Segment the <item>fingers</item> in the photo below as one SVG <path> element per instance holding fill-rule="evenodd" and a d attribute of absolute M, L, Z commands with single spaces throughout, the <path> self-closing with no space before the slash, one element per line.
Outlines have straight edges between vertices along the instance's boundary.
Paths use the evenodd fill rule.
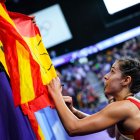
<path fill-rule="evenodd" d="M 52 86 L 53 85 L 58 85 L 59 84 L 60 86 L 60 80 L 57 76 L 56 78 L 53 78 L 48 85 Z"/>
<path fill-rule="evenodd" d="M 62 87 L 60 81 L 61 80 L 57 77 L 55 78 L 53 78 L 47 86 L 48 86 L 49 93 L 50 92 L 52 92 L 53 95 L 53 93 L 62 92 Z"/>
<path fill-rule="evenodd" d="M 68 96 L 63 96 L 64 101 L 67 102 L 72 103 L 72 97 Z"/>
<path fill-rule="evenodd" d="M 63 96 L 64 99 L 71 99 L 72 101 L 72 97 L 68 96 Z"/>
<path fill-rule="evenodd" d="M 53 78 L 52 81 L 52 82 L 56 82 L 60 83 L 60 81 L 59 77 L 55 77 L 57 78 Z"/>

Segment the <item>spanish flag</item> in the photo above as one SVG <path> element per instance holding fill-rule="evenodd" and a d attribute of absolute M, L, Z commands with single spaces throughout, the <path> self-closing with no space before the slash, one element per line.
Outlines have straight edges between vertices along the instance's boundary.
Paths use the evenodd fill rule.
<path fill-rule="evenodd" d="M 17 101 L 22 101 L 21 100 L 21 96 L 23 98 L 31 99 L 30 97 L 35 93 L 33 92 L 31 94 L 28 92 L 20 94 L 22 90 L 20 89 L 22 84 L 26 87 L 23 87 L 27 89 L 30 91 L 34 91 L 32 90 L 31 90 L 33 85 L 30 84 L 32 84 L 31 82 L 33 81 L 27 81 L 31 79 L 32 75 L 29 73 L 25 73 L 27 75 L 22 75 L 24 74 L 24 70 L 22 74 L 19 72 L 25 69 L 25 72 L 27 67 L 23 68 L 19 68 L 19 67 L 20 64 L 22 65 L 27 66 L 27 63 L 27 62 L 34 66 L 34 70 L 31 66 L 28 65 L 33 71 L 35 70 L 34 74 L 35 74 L 40 70 L 38 65 L 38 67 L 37 67 L 35 62 L 32 60 L 30 55 L 26 51 L 23 47 L 24 44 L 24 46 L 26 45 L 21 38 L 21 41 L 20 39 L 16 34 L 16 32 L 12 33 L 12 31 L 10 30 L 4 30 L 5 28 L 6 20 L 5 22 L 4 20 L 2 24 L 2 18 L 0 16 L 0 39 L 1 39 L 3 43 L 6 61 L 8 61 L 9 64 L 7 64 L 10 76 L 11 85 L 13 89 L 14 99 L 16 102 L 17 100 L 15 99 L 20 99 L 20 100 Z M 28 109 L 28 111 L 26 111 L 32 126 L 33 130 L 34 130 L 38 140 L 43 140 L 43 135 L 44 134 L 40 135 L 42 131 L 41 131 L 33 112 Z M 43 94 L 47 93 L 47 89 L 42 85 L 41 77 L 37 75 L 37 79 L 40 80 L 41 83 L 37 83 L 40 82 L 36 80 L 35 82 L 36 86 L 39 86 L 36 92 L 40 94 L 36 95 L 36 96 L 40 96 L 42 94 Z M 5 34 L 6 31 L 6 35 L 5 36 L 1 36 Z M 17 54 L 21 52 L 19 51 L 23 52 L 21 54 Z M 25 78 L 20 76 L 26 76 Z M 19 64 L 18 62 L 20 62 L 21 63 Z M 30 59 L 30 61 L 27 60 Z M 19 102 L 20 104 L 22 103 L 20 102 Z M 17 49 L 18 46 L 18 51 Z M 18 59 L 23 59 L 21 60 Z M 16 37 L 16 41 L 15 39 Z M 33 97 L 35 97 L 34 95 Z M 23 80 L 20 80 L 21 79 Z"/>
<path fill-rule="evenodd" d="M 56 72 L 51 60 L 47 51 L 43 44 L 41 36 L 38 28 L 34 22 L 33 24 L 33 17 L 28 16 L 20 13 L 10 12 L 9 13 L 10 18 L 14 21 L 14 22 L 20 34 L 26 42 L 28 45 L 32 55 L 35 61 L 39 64 L 40 68 L 41 75 L 42 79 L 44 85 L 48 84 L 52 79 L 52 78 L 56 77 Z"/>
<path fill-rule="evenodd" d="M 9 13 L 10 18 L 14 21 L 14 22 L 20 34 L 26 42 L 28 45 L 32 55 L 35 61 L 39 64 L 40 68 L 41 77 L 44 85 L 48 84 L 52 79 L 52 78 L 56 77 L 56 72 L 51 60 L 47 51 L 44 46 L 38 27 L 32 22 L 33 18 L 26 15 L 20 13 L 10 12 Z M 54 106 L 52 99 L 50 98 L 48 93 L 44 94 L 42 94 L 42 95 L 29 102 L 28 103 L 30 110 L 34 112 L 39 110 L 47 106 L 49 106 L 53 108 Z"/>
<path fill-rule="evenodd" d="M 29 119 L 38 139 L 41 140 L 45 139 L 34 115 L 34 112 L 47 106 L 55 107 L 52 101 L 48 96 L 48 94 L 47 90 L 45 86 L 52 78 L 56 76 L 56 73 L 54 67 L 51 62 L 50 58 L 46 50 L 43 45 L 42 41 L 38 28 L 32 22 L 32 21 L 31 17 L 16 13 L 10 13 L 9 11 L 9 16 L 6 10 L 0 2 L 0 39 L 3 45 L 3 48 L 1 49 L 2 54 L 4 53 L 8 70 L 10 77 L 13 94 L 15 105 L 21 105 L 24 113 L 26 115 L 28 115 Z M 25 26 L 24 30 L 21 29 Z M 26 26 L 26 25 L 30 25 L 31 26 Z M 29 31 L 30 32 L 25 32 L 25 31 Z"/>
<path fill-rule="evenodd" d="M 14 96 L 14 99 L 15 105 L 18 105 L 30 102 L 31 101 L 44 94 L 48 94 L 45 86 L 52 78 L 56 76 L 56 73 L 49 56 L 42 42 L 38 28 L 32 23 L 32 19 L 28 16 L 17 13 L 10 13 L 9 11 L 10 18 L 2 6 L 0 4 L 0 34 L 1 40 L 4 46 L 4 51 L 7 65 L 10 76 L 12 88 Z"/>
<path fill-rule="evenodd" d="M 10 76 L 12 89 L 14 95 L 14 99 L 15 105 L 19 105 L 25 103 L 26 103 L 47 92 L 46 88 L 43 85 L 40 72 L 40 68 L 36 61 L 33 59 L 27 44 L 26 43 L 20 36 L 16 30 L 4 19 L 0 16 L 0 39 L 2 42 L 4 47 L 4 51 L 7 65 Z"/>

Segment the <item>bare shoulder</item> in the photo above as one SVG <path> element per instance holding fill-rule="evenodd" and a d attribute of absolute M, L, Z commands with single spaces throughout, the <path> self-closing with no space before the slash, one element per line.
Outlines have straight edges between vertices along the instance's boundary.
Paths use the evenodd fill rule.
<path fill-rule="evenodd" d="M 122 100 L 124 101 L 120 101 L 114 102 L 106 106 L 101 112 L 102 113 L 108 113 L 108 115 L 112 115 L 111 116 L 116 118 L 125 119 L 125 118 L 130 116 L 130 114 L 131 116 L 133 112 L 134 113 L 136 109 L 135 105 L 128 100 Z"/>

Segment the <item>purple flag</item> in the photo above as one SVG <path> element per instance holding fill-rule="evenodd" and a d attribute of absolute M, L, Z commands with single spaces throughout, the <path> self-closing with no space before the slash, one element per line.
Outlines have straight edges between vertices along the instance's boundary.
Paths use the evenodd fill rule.
<path fill-rule="evenodd" d="M 36 140 L 35 136 L 30 126 L 28 119 L 22 113 L 20 108 L 19 107 L 15 107 L 13 101 L 12 93 L 11 88 L 10 86 L 7 78 L 5 72 L 0 72 L 0 139 L 3 140 Z"/>

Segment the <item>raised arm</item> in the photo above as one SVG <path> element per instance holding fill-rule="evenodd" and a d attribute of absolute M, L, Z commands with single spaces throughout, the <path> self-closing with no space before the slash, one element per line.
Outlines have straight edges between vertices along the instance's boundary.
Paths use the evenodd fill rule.
<path fill-rule="evenodd" d="M 64 101 L 61 92 L 62 88 L 60 82 L 58 78 L 56 78 L 52 80 L 48 86 L 49 93 L 50 93 L 55 103 L 56 107 L 56 108 L 64 126 L 67 131 L 69 135 L 81 135 L 88 134 L 100 131 L 109 127 L 126 118 L 129 110 L 129 108 L 124 105 L 124 101 L 123 101 L 112 103 L 106 107 L 101 111 L 95 114 L 89 116 L 82 119 L 79 119 L 69 110 Z"/>

